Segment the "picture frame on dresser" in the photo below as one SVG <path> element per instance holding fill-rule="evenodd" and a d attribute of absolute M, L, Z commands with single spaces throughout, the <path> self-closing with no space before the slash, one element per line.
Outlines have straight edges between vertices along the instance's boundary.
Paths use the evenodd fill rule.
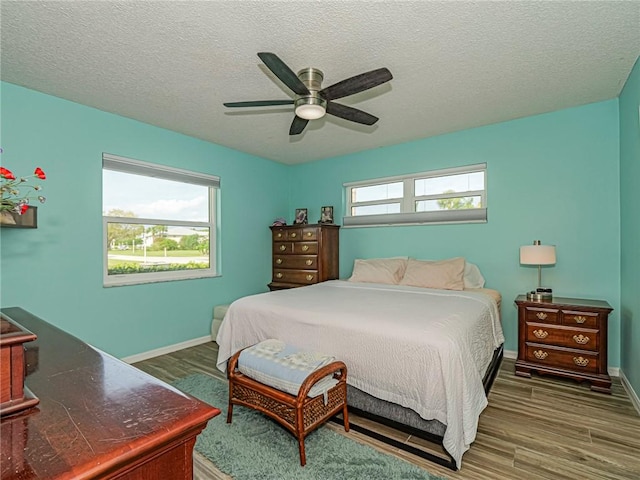
<path fill-rule="evenodd" d="M 308 210 L 305 208 L 300 208 L 295 210 L 295 214 L 294 223 L 296 225 L 308 224 Z"/>
<path fill-rule="evenodd" d="M 334 224 L 333 206 L 322 206 L 321 209 L 321 216 L 319 222 L 319 224 Z"/>

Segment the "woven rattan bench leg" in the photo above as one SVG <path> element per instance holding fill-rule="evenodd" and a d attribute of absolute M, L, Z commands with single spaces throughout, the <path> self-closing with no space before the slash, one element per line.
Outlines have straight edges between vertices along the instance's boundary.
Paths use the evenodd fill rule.
<path fill-rule="evenodd" d="M 306 457 L 304 439 L 304 435 L 299 435 L 298 438 L 299 447 L 300 461 L 301 466 L 305 466 L 306 464 Z"/>
<path fill-rule="evenodd" d="M 345 432 L 349 432 L 349 425 L 348 412 L 347 403 L 345 402 L 343 406 L 343 414 L 344 426 Z"/>
<path fill-rule="evenodd" d="M 233 392 L 233 382 L 231 379 L 229 382 L 229 395 L 228 410 L 226 422 L 229 424 L 232 423 L 233 403 L 232 404 Z"/>

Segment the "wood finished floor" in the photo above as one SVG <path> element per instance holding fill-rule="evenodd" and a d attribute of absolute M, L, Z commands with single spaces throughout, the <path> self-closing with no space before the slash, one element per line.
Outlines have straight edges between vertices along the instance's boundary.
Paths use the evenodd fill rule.
<path fill-rule="evenodd" d="M 591 392 L 586 385 L 549 377 L 520 378 L 514 375 L 514 360 L 505 359 L 489 396 L 489 405 L 481 415 L 476 440 L 464 455 L 462 469 L 455 472 L 418 457 L 373 440 L 354 431 L 345 433 L 338 424 L 328 423 L 327 427 L 419 466 L 432 473 L 450 479 L 528 479 L 573 480 L 640 479 L 640 419 L 618 378 L 613 379 L 612 395 Z M 133 364 L 149 374 L 168 382 L 196 373 L 203 373 L 225 378 L 216 368 L 217 344 L 211 342 Z M 203 457 L 196 453 L 194 467 L 196 479 L 230 479 Z M 420 448 L 432 448 L 428 443 L 381 425 L 369 423 L 374 429 Z"/>

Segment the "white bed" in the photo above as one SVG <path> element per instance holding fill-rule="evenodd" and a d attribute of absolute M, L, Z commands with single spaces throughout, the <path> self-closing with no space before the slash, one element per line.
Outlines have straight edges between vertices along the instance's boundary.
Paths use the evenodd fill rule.
<path fill-rule="evenodd" d="M 475 439 L 479 415 L 487 404 L 483 378 L 495 351 L 504 341 L 499 315 L 499 293 L 493 290 L 481 289 L 458 291 L 334 280 L 302 288 L 270 292 L 242 298 L 230 305 L 216 340 L 219 345 L 218 368 L 225 372 L 227 360 L 238 350 L 268 338 L 277 338 L 302 348 L 330 354 L 345 362 L 348 368 L 348 384 L 377 398 L 409 408 L 427 420 L 436 419 L 446 426 L 442 444 L 460 468 L 463 454 Z"/>

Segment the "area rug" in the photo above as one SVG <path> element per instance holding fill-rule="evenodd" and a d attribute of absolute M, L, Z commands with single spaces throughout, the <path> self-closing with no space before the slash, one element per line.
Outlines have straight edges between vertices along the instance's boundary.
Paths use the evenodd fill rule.
<path fill-rule="evenodd" d="M 308 435 L 305 440 L 307 463 L 305 467 L 300 466 L 297 440 L 287 431 L 267 416 L 246 407 L 234 406 L 232 424 L 226 424 L 228 397 L 228 383 L 204 374 L 197 374 L 173 382 L 174 386 L 220 409 L 222 413 L 210 421 L 204 431 L 198 436 L 195 449 L 215 464 L 218 469 L 237 480 L 267 479 L 272 480 L 378 480 L 410 479 L 423 480 L 444 480 L 413 465 L 345 437 L 323 425 Z"/>

